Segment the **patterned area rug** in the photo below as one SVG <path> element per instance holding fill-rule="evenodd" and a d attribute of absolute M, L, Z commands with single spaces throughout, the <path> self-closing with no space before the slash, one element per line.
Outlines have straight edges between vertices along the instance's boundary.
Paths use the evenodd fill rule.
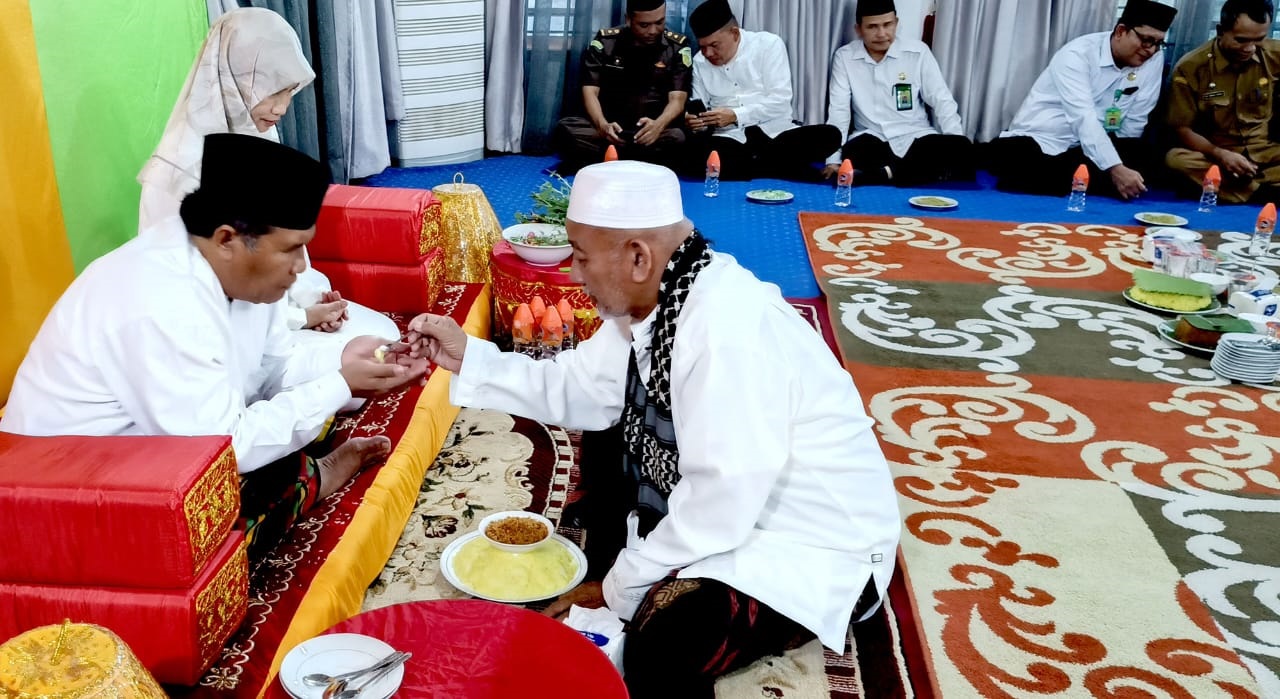
<path fill-rule="evenodd" d="M 1139 261 L 1140 230 L 1119 227 L 801 214 L 801 223 L 813 268 L 828 300 L 843 361 L 857 382 L 895 473 L 905 524 L 901 555 L 937 691 L 943 696 L 1024 697 L 1213 697 L 1280 696 L 1280 501 L 1280 387 L 1231 384 L 1212 373 L 1205 358 L 1187 354 L 1160 338 L 1155 328 L 1162 318 L 1126 304 L 1121 295 Z M 1244 247 L 1239 237 L 1208 234 L 1205 242 L 1230 253 Z"/>
<path fill-rule="evenodd" d="M 222 654 L 195 688 L 166 687 L 172 697 L 255 697 L 259 694 L 281 641 L 313 578 L 347 528 L 381 467 L 366 469 L 343 488 L 322 502 L 294 526 L 291 536 L 255 565 L 250 574 L 249 607 L 246 621 L 225 647 Z M 415 386 L 369 401 L 359 412 L 339 415 L 331 442 L 335 446 L 354 436 L 366 437 L 386 435 L 396 442 L 407 426 L 422 389 Z M 481 290 L 480 285 L 446 284 L 432 311 L 463 321 Z M 402 330 L 411 318 L 393 313 L 392 318 Z"/>
<path fill-rule="evenodd" d="M 480 519 L 493 511 L 520 509 L 538 512 L 559 523 L 564 507 L 579 498 L 578 434 L 498 412 L 463 409 L 422 486 L 416 507 L 388 564 L 365 598 L 365 610 L 408 601 L 460 598 L 467 596 L 450 585 L 439 572 L 440 556 L 447 545 L 457 537 L 475 529 Z M 908 681 L 908 658 L 903 645 L 912 653 L 918 649 L 904 587 L 899 580 L 892 598 L 875 617 L 854 627 L 843 655 L 823 649 L 816 641 L 780 657 L 765 659 L 718 682 L 717 696 L 728 699 L 807 699 L 918 696 Z M 795 301 L 796 309 L 818 328 L 823 328 L 827 313 L 819 302 Z M 563 527 L 558 532 L 580 543 L 581 531 Z M 913 641 L 903 644 L 904 633 Z"/>

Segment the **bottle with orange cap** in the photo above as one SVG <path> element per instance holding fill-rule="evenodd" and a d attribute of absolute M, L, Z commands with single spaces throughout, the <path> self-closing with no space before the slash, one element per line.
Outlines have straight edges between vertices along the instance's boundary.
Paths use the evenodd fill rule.
<path fill-rule="evenodd" d="M 1089 173 L 1087 167 L 1082 163 L 1074 173 L 1073 177 L 1071 190 L 1067 210 L 1075 212 L 1085 211 L 1086 197 L 1089 181 Z"/>
<path fill-rule="evenodd" d="M 1198 211 L 1204 213 L 1209 213 L 1213 211 L 1217 203 L 1218 189 L 1221 183 L 1221 176 L 1219 167 L 1215 164 L 1209 168 L 1203 180 L 1202 187 L 1202 194 L 1199 205 Z"/>
<path fill-rule="evenodd" d="M 844 159 L 838 171 L 837 178 L 835 199 L 834 204 L 838 207 L 847 207 L 851 205 L 852 199 L 853 166 L 850 159 Z"/>
<path fill-rule="evenodd" d="M 1274 203 L 1269 203 L 1264 206 L 1257 219 L 1254 231 L 1249 244 L 1248 253 L 1254 260 L 1256 265 L 1257 259 L 1266 255 L 1270 248 L 1278 211 Z"/>
<path fill-rule="evenodd" d="M 619 156 L 617 150 L 615 146 L 611 144 L 606 150 L 603 162 L 609 162 L 618 160 Z"/>
<path fill-rule="evenodd" d="M 537 348 L 535 342 L 535 321 L 529 304 L 521 302 L 513 314 L 512 331 L 513 348 L 515 352 L 533 356 Z"/>
<path fill-rule="evenodd" d="M 541 328 L 541 359 L 552 359 L 562 350 L 563 336 L 563 325 L 560 315 L 555 306 L 548 306 L 540 322 Z"/>
<path fill-rule="evenodd" d="M 556 304 L 555 307 L 562 322 L 562 328 L 563 336 L 561 348 L 565 350 L 571 349 L 576 346 L 575 329 L 575 318 L 573 310 L 569 304 L 567 299 L 562 297 Z"/>
<path fill-rule="evenodd" d="M 713 150 L 709 155 L 706 165 L 706 174 L 704 184 L 704 196 L 713 198 L 718 197 L 719 189 L 721 166 L 720 156 L 717 151 Z"/>

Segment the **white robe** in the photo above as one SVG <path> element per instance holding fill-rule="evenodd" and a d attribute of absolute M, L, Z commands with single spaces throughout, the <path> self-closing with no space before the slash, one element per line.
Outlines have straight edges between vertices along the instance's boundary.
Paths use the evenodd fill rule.
<path fill-rule="evenodd" d="M 672 400 L 681 479 L 668 498 L 669 513 L 644 540 L 632 534 L 603 583 L 607 605 L 623 618 L 631 618 L 651 585 L 677 569 L 680 576 L 717 579 L 761 601 L 815 633 L 826 646 L 842 652 L 854 604 L 871 575 L 882 599 L 893 571 L 901 524 L 890 473 L 852 380 L 815 330 L 801 319 L 771 284 L 762 283 L 728 256 L 717 254 L 694 283 L 680 317 L 672 352 Z M 553 361 L 535 361 L 521 355 L 499 352 L 492 343 L 470 338 L 461 371 L 452 379 L 451 398 L 455 404 L 497 409 L 573 428 L 600 430 L 620 421 L 629 354 L 634 349 L 641 374 L 648 377 L 653 314 L 643 321 L 609 320 L 593 337 Z"/>
<path fill-rule="evenodd" d="M 315 438 L 329 418 L 352 397 L 340 371 L 342 347 L 334 343 L 298 345 L 282 317 L 284 302 L 257 304 L 228 300 L 210 265 L 184 233 L 180 220 L 168 219 L 164 235 L 142 236 L 95 261 L 74 281 L 47 316 L 18 371 L 0 430 L 26 435 L 231 435 L 240 473 L 252 471 L 300 449 Z"/>

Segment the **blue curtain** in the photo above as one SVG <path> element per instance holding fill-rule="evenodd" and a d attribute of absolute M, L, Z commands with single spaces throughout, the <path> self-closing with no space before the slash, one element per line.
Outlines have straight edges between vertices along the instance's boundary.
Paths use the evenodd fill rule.
<path fill-rule="evenodd" d="M 527 153 L 547 152 L 550 148 L 550 137 L 555 124 L 564 115 L 581 111 L 581 85 L 578 77 L 582 54 L 595 32 L 602 28 L 621 25 L 625 20 L 625 0 L 516 0 L 527 3 L 525 34 L 525 116 L 521 150 Z M 687 34 L 687 17 L 689 9 L 697 4 L 697 0 L 667 0 L 667 29 Z"/>

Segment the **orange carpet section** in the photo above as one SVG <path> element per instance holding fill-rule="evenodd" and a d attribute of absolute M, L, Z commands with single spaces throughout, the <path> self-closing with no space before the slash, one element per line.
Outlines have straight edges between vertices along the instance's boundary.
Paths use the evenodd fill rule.
<path fill-rule="evenodd" d="M 812 267 L 826 298 L 841 358 L 858 386 L 893 471 L 905 524 L 900 557 L 938 695 L 957 696 L 1266 696 L 1280 674 L 1280 641 L 1267 634 L 1280 556 L 1267 532 L 1280 525 L 1280 388 L 1232 383 L 1213 374 L 1207 357 L 1181 349 L 1158 334 L 1171 318 L 1129 304 L 1123 296 L 1134 269 L 1149 267 L 1140 259 L 1141 229 L 806 213 L 799 217 Z M 1205 233 L 1205 244 L 1226 253 L 1230 264 L 1248 264 L 1234 256 L 1243 243 L 1231 235 Z"/>

